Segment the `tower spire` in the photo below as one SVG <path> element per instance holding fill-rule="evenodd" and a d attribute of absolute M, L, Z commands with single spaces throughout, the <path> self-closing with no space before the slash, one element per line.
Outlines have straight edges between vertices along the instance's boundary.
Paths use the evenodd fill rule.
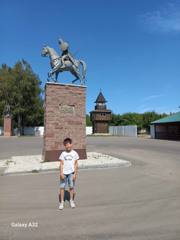
<path fill-rule="evenodd" d="M 99 94 L 96 99 L 95 103 L 106 103 L 107 102 L 104 96 L 100 90 Z"/>

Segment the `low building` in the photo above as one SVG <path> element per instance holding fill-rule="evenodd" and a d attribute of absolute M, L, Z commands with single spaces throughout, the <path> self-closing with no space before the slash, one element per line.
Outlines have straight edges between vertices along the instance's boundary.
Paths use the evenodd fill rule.
<path fill-rule="evenodd" d="M 90 114 L 90 118 L 92 122 L 93 130 L 93 134 L 96 133 L 109 133 L 109 122 L 112 118 L 111 110 L 108 110 L 106 106 L 106 102 L 107 102 L 103 95 L 101 91 L 100 92 L 95 102 L 96 103 L 95 110 L 91 111 Z"/>
<path fill-rule="evenodd" d="M 176 140 L 180 140 L 180 112 L 177 112 L 177 113 L 152 122 L 150 127 L 151 137 L 157 139 L 163 139 Z"/>

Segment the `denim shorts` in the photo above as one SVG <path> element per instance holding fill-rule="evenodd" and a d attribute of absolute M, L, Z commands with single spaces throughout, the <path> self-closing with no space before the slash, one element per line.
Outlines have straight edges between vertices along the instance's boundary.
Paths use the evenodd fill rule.
<path fill-rule="evenodd" d="M 65 189 L 69 187 L 70 188 L 74 188 L 75 186 L 75 181 L 73 179 L 74 173 L 70 173 L 72 174 L 64 174 L 64 179 L 60 179 L 60 188 L 64 188 Z"/>

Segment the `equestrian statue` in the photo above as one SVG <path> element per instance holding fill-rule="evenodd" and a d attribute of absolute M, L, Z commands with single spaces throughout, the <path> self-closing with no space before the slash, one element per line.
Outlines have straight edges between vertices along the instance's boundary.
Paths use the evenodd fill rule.
<path fill-rule="evenodd" d="M 71 82 L 74 83 L 78 80 L 79 80 L 81 85 L 85 84 L 86 67 L 86 63 L 82 60 L 79 60 L 75 59 L 69 51 L 69 44 L 65 41 L 63 39 L 59 39 L 58 41 L 61 52 L 62 52 L 60 57 L 54 49 L 48 46 L 44 46 L 40 55 L 44 57 L 49 56 L 50 60 L 50 64 L 52 69 L 48 74 L 48 81 L 52 81 L 57 82 L 58 78 L 58 74 L 61 72 L 68 71 L 76 78 Z"/>

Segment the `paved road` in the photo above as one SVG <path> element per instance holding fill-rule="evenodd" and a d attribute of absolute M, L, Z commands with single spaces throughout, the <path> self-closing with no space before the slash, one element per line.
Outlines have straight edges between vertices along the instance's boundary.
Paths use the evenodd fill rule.
<path fill-rule="evenodd" d="M 21 137 L 13 137 L 9 138 L 0 136 L 0 159 L 8 159 L 12 156 L 23 155 L 33 155 L 42 154 L 43 138 L 41 137 L 25 137 L 27 136 Z"/>
<path fill-rule="evenodd" d="M 76 240 L 107 240 L 111 239 L 116 240 L 180 240 L 180 146 L 180 142 L 162 141 L 146 139 L 106 137 L 88 137 L 88 151 L 98 151 L 106 153 L 110 153 L 119 157 L 131 160 L 132 166 L 128 168 L 123 168 L 96 170 L 85 170 L 80 172 L 77 187 L 77 208 L 72 210 L 68 207 L 62 211 L 58 210 L 57 198 L 58 180 L 58 172 L 13 176 L 0 176 L 0 240 L 16 239 L 23 240 L 57 239 L 66 240 L 72 239 Z M 28 223 L 33 221 L 38 223 L 38 227 L 30 227 L 24 228 L 12 227 L 10 225 L 18 222 L 23 223 Z M 31 139 L 27 153 L 31 148 L 34 143 L 32 138 Z M 42 139 L 38 139 L 36 145 L 42 146 Z M 34 148 L 34 154 L 40 153 L 40 150 Z M 18 143 L 14 149 L 15 150 L 22 146 Z"/>

